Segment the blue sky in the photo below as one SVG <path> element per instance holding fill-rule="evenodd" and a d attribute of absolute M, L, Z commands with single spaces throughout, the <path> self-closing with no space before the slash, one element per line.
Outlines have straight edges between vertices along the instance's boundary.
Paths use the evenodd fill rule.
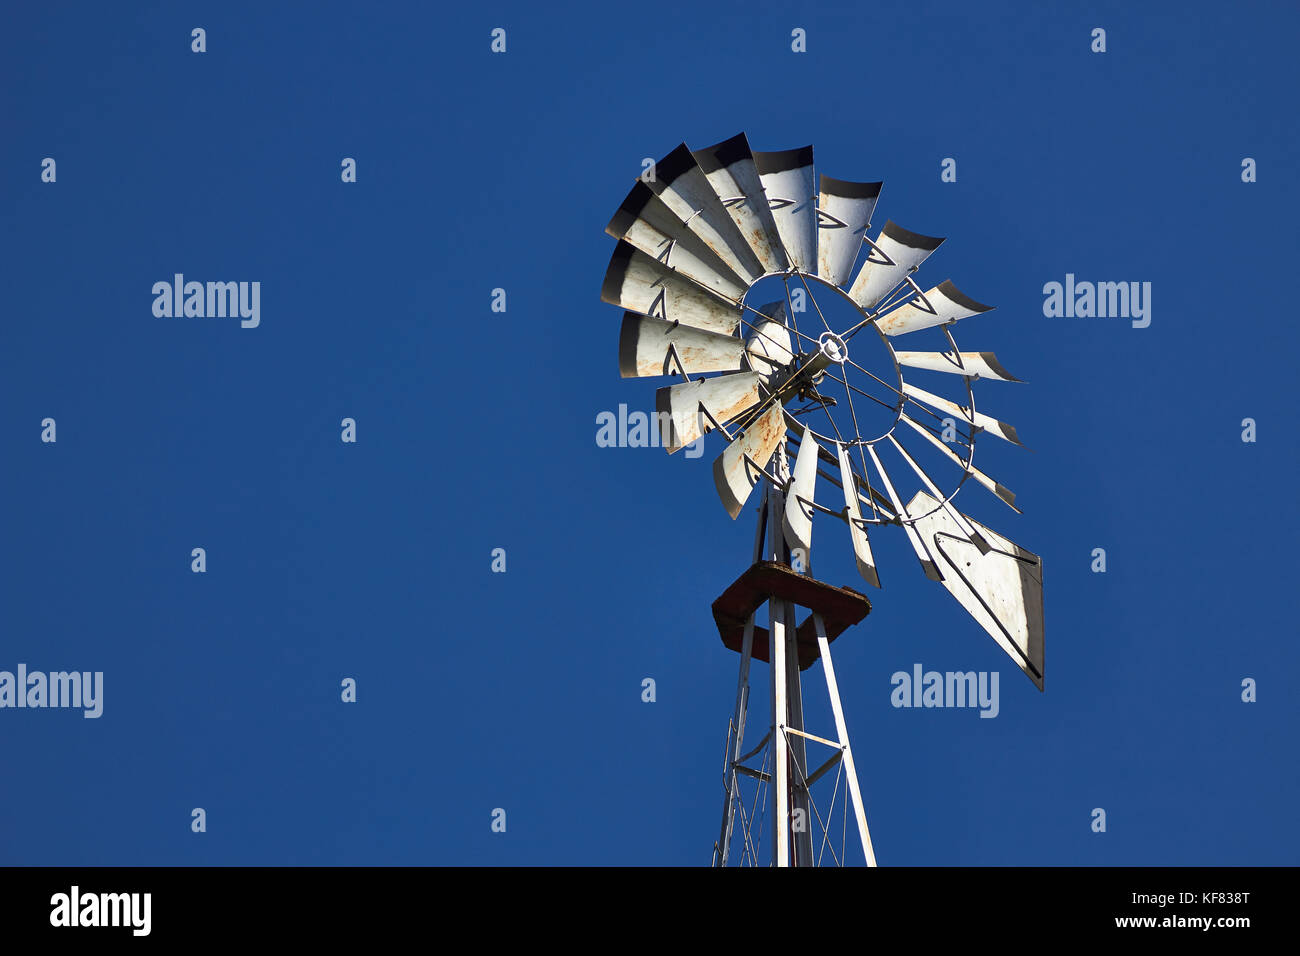
<path fill-rule="evenodd" d="M 595 416 L 620 404 L 651 410 L 657 381 L 618 378 L 619 310 L 598 300 L 613 241 L 601 232 L 646 158 L 747 132 L 755 150 L 815 145 L 819 172 L 885 183 L 875 218 L 950 239 L 921 271 L 998 308 L 957 327 L 962 348 L 993 351 L 1026 385 L 981 385 L 993 411 L 1016 425 L 1032 453 L 1007 445 L 982 451 L 981 466 L 1018 492 L 1021 517 L 972 486 L 956 504 L 1045 559 L 1047 691 L 1040 695 L 940 587 L 922 578 L 900 532 L 878 535 L 884 585 L 867 620 L 835 642 L 835 663 L 881 864 L 1297 864 L 1297 650 L 1288 556 L 1299 529 L 1292 496 L 1295 324 L 1287 313 L 1295 247 L 1294 10 L 1281 5 L 955 4 L 476 7 L 144 3 L 15 8 L 0 36 L 5 317 L 0 336 L 3 580 L 0 669 L 104 671 L 104 714 L 0 709 L 0 864 L 704 864 L 718 830 L 721 753 L 738 658 L 720 646 L 708 606 L 749 562 L 752 518 L 727 519 L 712 488 L 716 437 L 694 461 L 653 448 L 597 448 Z M 1001 671 L 1001 713 L 892 708 L 889 675 L 919 662 L 928 669 Z M 153 316 L 151 285 L 180 271 L 195 280 L 259 280 L 262 324 Z M 1152 283 L 1152 322 L 1043 316 L 1043 285 L 1065 277 Z M 859 588 L 846 535 L 827 532 L 816 561 L 822 578 Z M 207 573 L 190 573 L 192 548 L 207 549 Z M 493 27 L 507 30 L 507 53 L 489 52 Z M 357 183 L 340 182 L 342 158 L 357 159 Z M 207 30 L 207 53 L 190 52 L 192 28 Z M 190 832 L 192 808 L 207 810 L 207 833 Z M 340 442 L 342 418 L 356 419 L 357 443 Z M 357 703 L 340 701 L 342 678 L 357 680 Z M 1258 182 L 1241 182 L 1242 158 L 1257 160 Z M 1106 808 L 1107 833 L 1091 832 L 1092 808 Z M 940 182 L 943 158 L 957 159 L 957 182 Z M 1106 29 L 1107 53 L 1089 51 L 1094 27 Z M 507 289 L 507 312 L 490 311 L 492 289 Z M 791 52 L 791 29 L 807 31 L 807 53 Z M 57 160 L 57 182 L 41 182 L 42 158 Z M 489 571 L 496 547 L 507 549 L 507 573 Z M 57 420 L 57 443 L 40 442 L 45 417 Z M 492 809 L 506 809 L 507 832 L 490 831 Z M 1258 702 L 1240 701 L 1246 677 L 1258 681 Z M 1107 550 L 1107 573 L 1089 570 L 1096 547 Z M 1258 441 L 1240 440 L 1245 417 L 1257 420 Z"/>

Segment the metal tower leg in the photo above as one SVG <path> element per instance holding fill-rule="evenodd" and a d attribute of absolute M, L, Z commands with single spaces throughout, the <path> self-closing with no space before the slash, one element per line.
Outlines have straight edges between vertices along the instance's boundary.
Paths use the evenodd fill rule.
<path fill-rule="evenodd" d="M 814 619 L 826 682 L 835 722 L 838 740 L 843 749 L 842 759 L 864 854 L 868 866 L 876 866 L 876 860 L 866 821 L 864 805 L 862 799 L 830 652 L 830 644 L 827 638 L 823 619 L 820 614 L 815 614 Z"/>
<path fill-rule="evenodd" d="M 740 758 L 744 739 L 750 689 L 749 676 L 753 645 L 754 615 L 750 614 L 745 626 L 738 680 L 736 702 L 726 754 L 727 764 L 725 771 L 725 798 L 720 837 L 715 853 L 714 866 L 727 866 L 729 862 L 730 844 L 734 829 L 734 818 L 736 801 L 738 797 L 738 783 L 736 766 Z M 757 526 L 753 559 L 756 563 L 761 557 L 768 512 L 767 487 L 765 483 Z"/>
<path fill-rule="evenodd" d="M 774 597 L 769 602 L 769 646 L 770 658 L 773 767 L 772 771 L 773 795 L 773 863 L 779 867 L 790 866 L 789 825 L 789 750 L 785 729 L 788 723 L 787 630 L 785 626 L 785 602 Z M 769 489 L 769 552 L 777 562 L 781 560 L 782 542 L 778 507 L 782 498 L 779 492 Z"/>
<path fill-rule="evenodd" d="M 786 736 L 792 762 L 790 787 L 792 813 L 790 838 L 793 845 L 793 863 L 797 866 L 813 866 L 811 801 L 807 783 L 808 769 L 804 729 L 801 680 L 797 644 L 797 635 L 794 606 L 786 602 L 786 657 L 788 710 L 786 723 L 794 733 Z"/>
<path fill-rule="evenodd" d="M 752 656 L 752 646 L 754 622 L 752 614 L 746 625 L 738 682 L 736 705 L 727 751 L 726 792 L 718 853 L 715 859 L 715 866 L 728 866 L 731 839 L 733 834 L 735 806 L 738 795 L 738 782 L 736 766 L 740 759 L 744 738 L 749 696 L 749 673 Z"/>
<path fill-rule="evenodd" d="M 726 789 L 721 831 L 714 866 L 728 866 L 731 839 L 733 834 L 735 807 L 738 796 L 738 783 L 736 766 L 740 759 L 743 744 L 749 697 L 749 674 L 752 651 L 754 621 L 752 614 L 746 625 L 738 682 L 737 697 L 727 750 Z"/>
<path fill-rule="evenodd" d="M 772 713 L 782 715 L 773 731 L 774 746 L 780 746 L 778 758 L 785 757 L 786 767 L 781 778 L 787 788 L 787 824 L 783 828 L 779 823 L 774 835 L 780 834 L 782 844 L 788 843 L 792 860 L 783 865 L 812 866 L 812 845 L 810 799 L 806 785 L 807 767 L 803 714 L 795 606 L 789 601 L 772 601 L 770 605 L 771 639 L 774 647 L 779 641 L 783 649 L 783 692 L 786 704 L 778 710 L 774 703 Z M 772 490 L 773 509 L 769 516 L 770 558 L 788 566 L 790 557 L 779 518 L 784 513 L 785 497 L 781 491 Z M 774 656 L 772 660 L 774 684 L 779 660 Z M 795 732 L 787 734 L 784 727 Z"/>

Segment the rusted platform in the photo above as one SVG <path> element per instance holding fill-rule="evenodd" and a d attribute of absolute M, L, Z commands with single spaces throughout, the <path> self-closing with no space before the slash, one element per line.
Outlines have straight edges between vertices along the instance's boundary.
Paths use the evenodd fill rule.
<path fill-rule="evenodd" d="M 756 563 L 740 576 L 711 606 L 723 645 L 739 654 L 742 650 L 745 624 L 749 616 L 774 596 L 822 615 L 828 640 L 833 640 L 845 630 L 864 619 L 871 610 L 867 596 L 848 588 L 836 587 L 795 572 L 785 565 L 767 561 Z M 811 612 L 797 629 L 797 644 L 800 670 L 805 670 L 818 660 L 820 655 L 813 616 Z M 768 629 L 755 624 L 753 632 L 752 657 L 761 661 L 770 662 Z"/>

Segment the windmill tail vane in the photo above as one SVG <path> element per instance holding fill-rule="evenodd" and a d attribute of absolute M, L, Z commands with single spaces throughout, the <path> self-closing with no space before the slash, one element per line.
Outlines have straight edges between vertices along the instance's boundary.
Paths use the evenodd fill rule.
<path fill-rule="evenodd" d="M 1015 494 L 973 464 L 975 439 L 985 434 L 1022 446 L 1016 428 L 975 408 L 975 381 L 1018 383 L 991 352 L 959 350 L 951 326 L 991 310 L 946 279 L 924 290 L 913 276 L 945 240 L 907 230 L 890 219 L 871 235 L 882 184 L 814 176 L 813 147 L 754 153 L 744 133 L 695 152 L 683 143 L 656 164 L 648 181 L 637 179 L 605 230 L 617 242 L 602 287 L 602 300 L 624 310 L 618 349 L 622 377 L 676 377 L 655 392 L 663 444 L 669 455 L 715 431 L 725 442 L 713 465 L 714 486 L 727 513 L 736 519 L 762 483 L 753 565 L 713 606 L 723 643 L 742 654 L 736 709 L 728 733 L 724 819 L 714 862 L 757 862 L 759 849 L 753 838 L 757 804 L 747 809 L 739 794 L 742 777 L 771 790 L 769 846 L 776 865 L 822 863 L 828 845 L 835 863 L 845 859 L 825 842 L 819 852 L 799 820 L 825 822 L 812 799 L 812 784 L 832 769 L 806 765 L 810 744 L 829 744 L 846 797 L 839 805 L 847 829 L 850 799 L 866 863 L 875 864 L 830 655 L 830 641 L 871 609 L 866 596 L 813 579 L 810 561 L 814 518 L 845 523 L 858 572 L 871 587 L 882 587 L 871 535 L 886 525 L 900 526 L 926 577 L 942 585 L 1042 691 L 1044 667 L 1041 559 L 955 508 L 952 500 L 968 478 L 1016 512 Z M 760 770 L 742 756 L 750 661 L 770 663 L 773 719 Z M 839 739 L 832 741 L 804 731 L 799 672 L 821 660 Z M 879 375 L 858 361 L 877 341 L 888 361 Z M 755 287 L 778 284 L 783 298 L 759 304 Z M 755 624 L 755 611 L 768 603 L 768 629 Z M 796 606 L 812 612 L 801 626 L 795 623 Z M 881 428 L 865 427 L 869 411 Z"/>

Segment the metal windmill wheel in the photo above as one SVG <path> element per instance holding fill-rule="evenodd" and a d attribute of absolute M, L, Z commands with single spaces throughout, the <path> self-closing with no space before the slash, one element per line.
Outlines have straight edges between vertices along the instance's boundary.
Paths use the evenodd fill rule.
<path fill-rule="evenodd" d="M 737 781 L 744 775 L 772 787 L 772 860 L 779 865 L 820 860 L 792 818 L 812 809 L 812 786 L 819 775 L 806 763 L 809 739 L 831 746 L 846 776 L 866 860 L 875 863 L 830 658 L 830 641 L 871 609 L 865 597 L 811 577 L 812 519 L 820 514 L 845 522 L 859 573 L 874 588 L 882 585 L 869 533 L 886 525 L 901 526 L 927 577 L 943 584 L 1041 690 L 1044 667 L 1041 559 L 961 513 L 951 502 L 969 477 L 1016 511 L 1014 494 L 974 465 L 975 438 L 986 433 L 1019 446 L 1016 429 L 975 409 L 975 381 L 1017 382 L 990 352 L 961 352 L 951 332 L 955 322 L 990 311 L 946 280 L 924 291 L 912 276 L 943 241 L 887 222 L 872 239 L 867 235 L 882 185 L 814 176 L 812 148 L 752 153 L 744 133 L 694 153 L 683 144 L 657 163 L 652 181 L 637 181 L 605 230 L 618 241 L 603 284 L 602 299 L 625 310 L 618 360 L 623 377 L 679 376 L 683 381 L 659 388 L 656 399 L 662 443 L 670 454 L 714 431 L 726 441 L 713 469 L 717 493 L 730 517 L 737 517 L 758 485 L 764 485 L 753 565 L 713 606 L 721 637 L 742 657 L 736 709 L 728 734 L 724 820 L 714 862 L 727 865 L 737 821 L 747 837 L 741 856 L 757 861 Z M 772 770 L 755 770 L 740 756 L 748 707 L 748 667 L 753 658 L 771 663 L 773 721 L 767 742 Z M 811 736 L 804 730 L 799 672 L 822 661 L 839 739 Z M 921 348 L 930 337 L 930 350 L 897 351 L 894 342 L 904 336 Z M 782 288 L 776 301 L 755 304 L 774 283 Z M 755 624 L 755 611 L 768 603 L 768 629 Z M 795 624 L 795 605 L 811 611 L 803 626 Z"/>

